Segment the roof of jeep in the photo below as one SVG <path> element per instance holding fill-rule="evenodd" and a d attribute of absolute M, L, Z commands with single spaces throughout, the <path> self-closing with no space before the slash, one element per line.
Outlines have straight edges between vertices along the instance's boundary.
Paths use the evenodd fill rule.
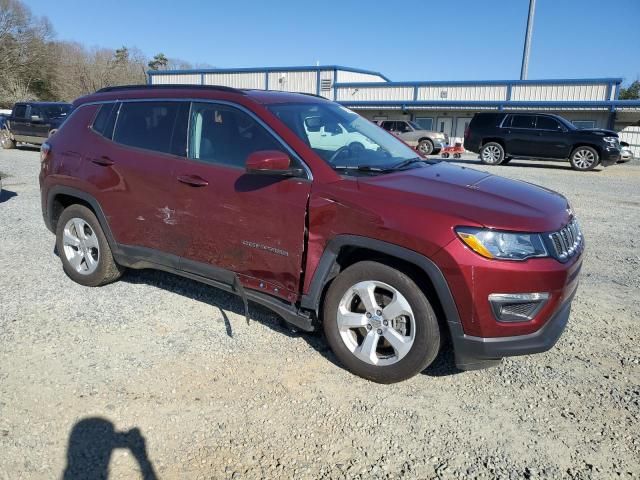
<path fill-rule="evenodd" d="M 250 99 L 261 104 L 292 103 L 318 103 L 330 100 L 312 94 L 243 89 L 236 89 L 224 86 L 182 85 L 126 85 L 103 88 L 92 94 L 74 100 L 74 106 L 97 101 L 118 100 L 142 98 L 146 99 L 153 98 L 176 98 L 228 99 L 236 95 Z"/>

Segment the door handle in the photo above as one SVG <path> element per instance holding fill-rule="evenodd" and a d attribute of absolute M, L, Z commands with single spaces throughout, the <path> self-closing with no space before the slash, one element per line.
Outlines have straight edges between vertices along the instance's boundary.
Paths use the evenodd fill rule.
<path fill-rule="evenodd" d="M 91 162 L 97 165 L 104 166 L 110 166 L 114 164 L 114 161 L 109 158 L 110 157 L 104 156 L 102 156 L 98 158 L 93 158 L 92 157 Z"/>
<path fill-rule="evenodd" d="M 182 183 L 186 184 L 190 186 L 199 187 L 203 187 L 208 185 L 209 183 L 208 181 L 196 175 L 182 175 L 177 177 L 177 180 Z"/>

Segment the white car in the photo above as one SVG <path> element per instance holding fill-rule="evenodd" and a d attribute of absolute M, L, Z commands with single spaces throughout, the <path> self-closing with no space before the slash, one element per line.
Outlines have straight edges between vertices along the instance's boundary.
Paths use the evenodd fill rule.
<path fill-rule="evenodd" d="M 348 145 L 358 144 L 365 149 L 372 150 L 378 150 L 378 145 L 374 143 L 367 137 L 355 131 L 350 131 L 343 125 L 339 123 L 328 125 L 321 124 L 319 117 L 309 117 L 304 120 L 305 131 L 311 145 L 315 148 L 332 151 L 335 151 L 341 147 Z"/>

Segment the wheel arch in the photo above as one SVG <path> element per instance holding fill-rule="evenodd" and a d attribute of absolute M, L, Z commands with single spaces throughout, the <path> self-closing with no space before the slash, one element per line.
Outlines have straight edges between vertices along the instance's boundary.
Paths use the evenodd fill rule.
<path fill-rule="evenodd" d="M 481 143 L 481 147 L 489 143 L 497 143 L 501 145 L 504 150 L 505 148 L 505 157 L 506 155 L 506 148 L 505 144 L 504 139 L 497 137 L 486 137 L 488 138 L 483 138 Z"/>
<path fill-rule="evenodd" d="M 115 241 L 104 213 L 98 201 L 91 195 L 83 191 L 71 187 L 63 186 L 54 186 L 49 191 L 47 195 L 47 206 L 45 216 L 45 221 L 49 229 L 55 234 L 59 217 L 66 208 L 74 204 L 84 205 L 92 211 L 98 220 L 110 246 L 113 252 L 117 245 Z"/>
<path fill-rule="evenodd" d="M 327 244 L 312 278 L 308 292 L 301 299 L 301 307 L 313 311 L 318 315 L 321 310 L 326 291 L 330 283 L 342 270 L 359 261 L 366 260 L 378 261 L 398 269 L 412 278 L 423 291 L 433 306 L 439 321 L 446 322 L 449 331 L 459 331 L 461 327 L 458 311 L 447 282 L 438 266 L 428 258 L 421 254 L 397 245 L 371 238 L 352 235 L 338 235 Z"/>
<path fill-rule="evenodd" d="M 575 142 L 572 146 L 570 150 L 569 158 L 571 158 L 577 149 L 581 147 L 589 147 L 594 149 L 597 153 L 599 157 L 598 162 L 600 162 L 602 155 L 602 151 L 601 147 L 596 144 L 588 142 Z"/>
<path fill-rule="evenodd" d="M 431 142 L 433 146 L 434 142 L 435 141 L 431 138 L 427 136 L 423 136 L 419 138 L 418 141 L 419 142 L 426 141 L 424 140 Z"/>

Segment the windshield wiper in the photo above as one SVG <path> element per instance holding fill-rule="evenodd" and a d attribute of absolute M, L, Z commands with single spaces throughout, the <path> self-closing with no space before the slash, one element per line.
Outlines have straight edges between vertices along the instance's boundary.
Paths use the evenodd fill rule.
<path fill-rule="evenodd" d="M 352 170 L 366 172 L 371 172 L 382 173 L 387 172 L 392 170 L 388 168 L 383 168 L 370 165 L 361 165 L 353 166 L 341 165 L 337 165 L 332 167 L 336 170 Z"/>
<path fill-rule="evenodd" d="M 418 157 L 414 157 L 403 161 L 389 168 L 389 170 L 399 170 L 407 167 L 413 164 L 418 163 L 425 163 L 426 160 L 422 158 Z"/>

